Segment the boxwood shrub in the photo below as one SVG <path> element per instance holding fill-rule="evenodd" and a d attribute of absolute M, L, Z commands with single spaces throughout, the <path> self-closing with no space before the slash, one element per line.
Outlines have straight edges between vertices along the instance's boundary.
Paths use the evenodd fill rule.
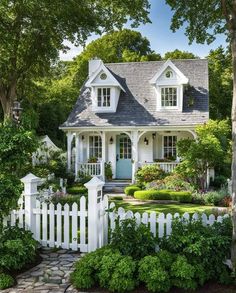
<path fill-rule="evenodd" d="M 2 290 L 13 286 L 15 281 L 14 280 L 12 276 L 8 274 L 2 273 L 0 273 L 0 290 Z"/>
<path fill-rule="evenodd" d="M 86 195 L 88 192 L 87 188 L 83 186 L 74 186 L 72 187 L 71 187 L 67 189 L 67 193 L 73 195 Z"/>
<path fill-rule="evenodd" d="M 142 189 L 136 185 L 129 185 L 131 186 L 127 186 L 124 190 L 124 191 L 126 195 L 130 195 L 133 196 L 135 191 L 139 191 Z"/>
<path fill-rule="evenodd" d="M 151 190 L 153 189 L 149 190 L 136 191 L 133 196 L 137 199 L 146 200 L 174 200 L 178 201 L 182 203 L 188 203 L 192 201 L 192 196 L 190 192 L 186 191 L 182 191 L 164 190 Z"/>

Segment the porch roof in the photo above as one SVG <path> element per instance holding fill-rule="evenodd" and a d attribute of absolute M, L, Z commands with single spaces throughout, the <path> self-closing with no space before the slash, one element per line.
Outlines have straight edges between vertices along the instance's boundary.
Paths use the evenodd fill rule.
<path fill-rule="evenodd" d="M 194 99 L 194 105 L 189 107 L 187 98 L 184 94 L 183 101 L 183 111 L 156 111 L 156 95 L 155 88 L 149 82 L 150 80 L 162 66 L 165 61 L 139 62 L 117 63 L 104 64 L 124 88 L 126 92 L 121 91 L 116 113 L 96 113 L 92 111 L 91 93 L 89 88 L 83 86 L 78 99 L 74 108 L 70 114 L 67 120 L 61 127 L 82 127 L 105 126 L 160 126 L 164 125 L 168 126 L 177 125 L 194 125 L 201 124 L 207 121 L 209 117 L 208 96 L 208 64 L 206 59 L 194 59 L 192 60 L 171 60 L 175 65 L 189 80 L 189 83 L 192 87 L 191 95 Z"/>

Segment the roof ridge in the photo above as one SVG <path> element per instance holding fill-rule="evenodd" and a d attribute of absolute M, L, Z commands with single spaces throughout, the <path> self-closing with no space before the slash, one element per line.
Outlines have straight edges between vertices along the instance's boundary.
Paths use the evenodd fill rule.
<path fill-rule="evenodd" d="M 170 59 L 150 61 L 140 61 L 134 62 L 136 61 L 126 62 L 116 62 L 104 63 L 104 65 L 111 65 L 116 64 L 117 66 L 117 64 L 121 65 L 132 64 L 136 64 L 153 63 L 157 63 L 166 62 L 167 60 L 176 61 L 204 61 L 209 59 L 205 58 L 195 58 L 193 59 Z"/>

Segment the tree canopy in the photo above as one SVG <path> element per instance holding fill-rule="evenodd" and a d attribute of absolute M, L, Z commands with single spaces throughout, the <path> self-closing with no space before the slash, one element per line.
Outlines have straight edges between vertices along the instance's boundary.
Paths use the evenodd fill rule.
<path fill-rule="evenodd" d="M 165 53 L 164 58 L 165 59 L 193 59 L 200 58 L 198 57 L 192 53 L 187 51 L 182 51 L 178 49 L 173 50 L 175 51 L 170 51 Z"/>
<path fill-rule="evenodd" d="M 1 75 L 0 84 L 0 99 L 5 116 L 9 116 L 12 101 L 18 97 L 18 86 L 21 81 L 31 77 L 43 75 L 49 68 L 53 61 L 57 60 L 59 50 L 67 50 L 64 40 L 68 40 L 78 45 L 83 44 L 87 37 L 93 32 L 101 34 L 107 31 L 111 31 L 116 28 L 121 29 L 128 19 L 134 27 L 141 22 L 145 23 L 149 21 L 148 16 L 148 12 L 150 5 L 148 0 L 119 1 L 83 0 L 79 1 L 75 0 L 66 1 L 62 0 L 56 0 L 52 1 L 48 0 L 19 0 L 15 1 L 9 0 L 3 0 L 0 3 L 0 68 Z"/>

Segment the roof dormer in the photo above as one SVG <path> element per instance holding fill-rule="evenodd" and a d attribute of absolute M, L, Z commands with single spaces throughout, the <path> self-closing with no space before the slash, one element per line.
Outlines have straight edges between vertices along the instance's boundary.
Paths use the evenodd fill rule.
<path fill-rule="evenodd" d="M 119 82 L 109 69 L 105 66 L 102 60 L 95 59 L 89 61 L 89 78 L 84 86 L 91 88 L 92 106 L 93 111 L 102 113 L 107 112 L 116 112 L 116 110 L 121 90 L 125 91 Z"/>
<path fill-rule="evenodd" d="M 163 65 L 157 73 L 153 77 L 149 82 L 156 88 L 157 96 L 157 102 L 156 107 L 157 111 L 176 110 L 182 111 L 183 105 L 183 85 L 188 84 L 189 80 L 169 59 Z"/>

